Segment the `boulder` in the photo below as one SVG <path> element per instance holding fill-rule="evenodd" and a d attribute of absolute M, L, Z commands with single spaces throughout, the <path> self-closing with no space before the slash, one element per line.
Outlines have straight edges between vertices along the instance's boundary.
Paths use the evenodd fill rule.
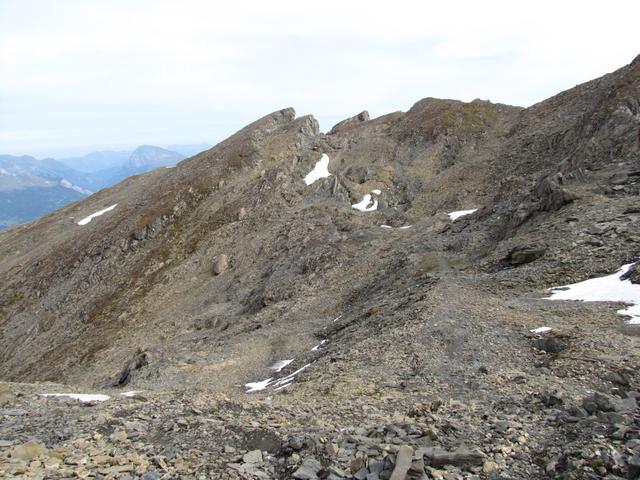
<path fill-rule="evenodd" d="M 124 386 L 130 382 L 132 372 L 148 365 L 150 358 L 148 353 L 140 348 L 137 348 L 130 360 L 128 360 L 115 381 L 111 386 Z"/>
<path fill-rule="evenodd" d="M 433 467 L 438 468 L 442 467 L 446 465 L 451 465 L 459 467 L 483 466 L 486 456 L 483 452 L 462 449 L 452 452 L 431 449 L 425 453 L 424 457 L 426 462 Z"/>
<path fill-rule="evenodd" d="M 304 480 L 311 480 L 319 478 L 317 474 L 322 468 L 321 464 L 313 457 L 308 457 L 304 459 L 302 464 L 293 474 L 293 479 Z"/>
<path fill-rule="evenodd" d="M 541 257 L 546 252 L 546 246 L 536 245 L 521 245 L 513 248 L 504 259 L 509 265 L 519 265 L 529 263 Z"/>
<path fill-rule="evenodd" d="M 245 463 L 254 464 L 262 463 L 263 459 L 261 450 L 252 450 L 254 451 L 250 451 L 243 456 L 243 460 Z"/>
<path fill-rule="evenodd" d="M 329 134 L 334 134 L 346 130 L 354 125 L 364 122 L 368 121 L 370 117 L 369 113 L 365 110 L 354 116 L 346 119 L 342 121 L 337 124 L 330 130 Z"/>
<path fill-rule="evenodd" d="M 397 456 L 396 461 L 395 467 L 391 476 L 389 480 L 404 480 L 408 471 L 411 467 L 413 454 L 413 450 L 410 446 L 404 445 L 399 448 Z"/>
<path fill-rule="evenodd" d="M 577 197 L 572 193 L 562 187 L 563 181 L 563 177 L 561 173 L 557 174 L 543 179 L 538 183 L 533 193 L 537 198 L 537 210 L 550 212 L 555 211 L 565 205 L 574 201 Z"/>
<path fill-rule="evenodd" d="M 535 338 L 535 344 L 536 348 L 550 354 L 555 354 L 559 353 L 567 348 L 567 345 L 565 340 L 559 337 L 551 335 L 552 336 L 545 336 L 541 338 Z"/>
<path fill-rule="evenodd" d="M 8 384 L 0 384 L 0 407 L 11 405 L 14 401 L 15 395 L 11 388 Z"/>
<path fill-rule="evenodd" d="M 26 461 L 30 461 L 37 457 L 47 455 L 49 450 L 35 441 L 30 441 L 23 444 L 19 445 L 15 447 L 11 450 L 11 459 L 17 459 Z"/>
<path fill-rule="evenodd" d="M 214 261 L 213 272 L 216 275 L 221 275 L 228 270 L 230 264 L 228 255 L 224 254 L 219 254 Z"/>

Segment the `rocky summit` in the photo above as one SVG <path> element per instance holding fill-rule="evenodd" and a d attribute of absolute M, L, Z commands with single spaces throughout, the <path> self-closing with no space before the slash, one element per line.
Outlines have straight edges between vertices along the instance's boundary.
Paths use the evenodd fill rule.
<path fill-rule="evenodd" d="M 638 260 L 640 253 L 640 56 L 625 67 L 525 109 L 481 100 L 466 102 L 425 98 L 408 110 L 373 118 L 363 111 L 322 134 L 313 116 L 298 116 L 289 108 L 265 116 L 216 146 L 176 165 L 133 177 L 35 221 L 0 232 L 0 394 L 0 477 L 128 479 L 448 479 L 637 479 L 640 475 L 640 329 Z"/>

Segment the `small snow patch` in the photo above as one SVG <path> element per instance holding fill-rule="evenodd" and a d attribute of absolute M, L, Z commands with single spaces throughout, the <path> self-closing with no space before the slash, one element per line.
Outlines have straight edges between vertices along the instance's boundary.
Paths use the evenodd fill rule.
<path fill-rule="evenodd" d="M 552 330 L 552 328 L 546 326 L 542 326 L 544 327 L 541 327 L 533 329 L 530 330 L 531 333 L 535 333 L 537 334 L 544 333 L 548 332 Z"/>
<path fill-rule="evenodd" d="M 311 351 L 315 351 L 319 350 L 320 347 L 328 341 L 325 339 L 324 339 L 317 345 L 311 349 Z"/>
<path fill-rule="evenodd" d="M 105 401 L 110 399 L 110 396 L 102 394 L 87 394 L 65 393 L 50 393 L 48 394 L 40 394 L 41 396 L 46 397 L 57 397 L 74 399 L 84 403 L 89 402 L 100 402 Z"/>
<path fill-rule="evenodd" d="M 258 391 L 263 390 L 269 386 L 273 379 L 272 377 L 265 380 L 259 382 L 255 382 L 244 384 L 247 389 L 246 393 L 252 393 Z"/>
<path fill-rule="evenodd" d="M 279 372 L 294 361 L 295 360 L 291 359 L 289 360 L 281 360 L 275 363 L 275 364 L 271 366 L 271 369 L 275 371 L 275 372 Z"/>
<path fill-rule="evenodd" d="M 99 211 L 92 214 L 87 217 L 84 218 L 78 222 L 77 223 L 77 224 L 82 226 L 88 224 L 94 218 L 100 216 L 109 211 L 113 210 L 117 205 L 118 204 L 115 204 L 111 206 Z"/>
<path fill-rule="evenodd" d="M 123 392 L 119 394 L 120 396 L 127 397 L 134 397 L 139 395 L 143 392 L 141 391 L 126 391 L 128 392 Z"/>
<path fill-rule="evenodd" d="M 377 210 L 378 203 L 377 199 L 373 201 L 370 194 L 365 194 L 361 202 L 352 205 L 352 208 L 356 209 L 363 212 L 368 212 Z"/>
<path fill-rule="evenodd" d="M 328 171 L 329 159 L 328 155 L 323 154 L 320 160 L 316 164 L 313 170 L 305 176 L 305 181 L 306 185 L 311 185 L 316 181 L 321 178 L 325 178 L 331 176 L 331 173 Z"/>
<path fill-rule="evenodd" d="M 451 221 L 454 221 L 463 216 L 471 214 L 477 211 L 479 209 L 472 209 L 468 210 L 457 211 L 449 213 L 448 214 L 449 218 L 450 216 Z"/>
<path fill-rule="evenodd" d="M 267 379 L 260 382 L 254 382 L 245 384 L 246 389 L 247 387 L 246 393 L 251 393 L 263 390 L 268 387 L 272 387 L 275 392 L 290 385 L 298 374 L 307 368 L 312 364 L 309 363 L 292 373 L 275 381 L 273 377 Z"/>
<path fill-rule="evenodd" d="M 379 226 L 382 228 L 388 229 L 392 229 L 395 228 L 389 225 L 384 224 Z M 412 225 L 405 225 L 407 226 L 396 227 L 401 230 L 407 229 L 412 227 Z"/>
<path fill-rule="evenodd" d="M 377 189 L 373 189 L 371 193 L 378 195 L 381 195 L 382 194 L 381 190 Z"/>
<path fill-rule="evenodd" d="M 305 365 L 291 374 L 286 376 L 274 383 L 273 387 L 275 388 L 273 389 L 277 389 L 280 387 L 288 386 L 294 379 L 296 375 L 297 375 L 311 365 L 311 363 Z"/>
<path fill-rule="evenodd" d="M 546 299 L 551 300 L 570 300 L 616 302 L 621 302 L 632 305 L 628 308 L 617 311 L 618 314 L 631 317 L 628 323 L 633 324 L 640 324 L 640 285 L 633 284 L 630 279 L 622 280 L 621 277 L 630 269 L 633 264 L 628 264 L 622 266 L 619 270 L 612 274 L 602 277 L 590 279 L 582 282 L 549 289 L 551 296 Z"/>

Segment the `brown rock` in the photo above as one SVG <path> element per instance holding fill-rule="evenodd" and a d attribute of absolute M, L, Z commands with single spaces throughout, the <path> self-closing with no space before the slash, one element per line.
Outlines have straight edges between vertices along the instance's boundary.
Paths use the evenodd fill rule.
<path fill-rule="evenodd" d="M 10 386 L 6 384 L 0 384 L 0 406 L 5 406 L 10 405 L 14 402 L 15 396 Z"/>
<path fill-rule="evenodd" d="M 12 449 L 11 454 L 12 459 L 19 459 L 27 461 L 30 461 L 37 457 L 47 455 L 48 449 L 45 447 L 34 441 L 30 441 L 23 444 L 17 446 Z"/>
<path fill-rule="evenodd" d="M 216 257 L 213 268 L 213 273 L 216 275 L 220 275 L 224 273 L 228 270 L 229 266 L 229 257 L 225 254 L 221 254 Z"/>

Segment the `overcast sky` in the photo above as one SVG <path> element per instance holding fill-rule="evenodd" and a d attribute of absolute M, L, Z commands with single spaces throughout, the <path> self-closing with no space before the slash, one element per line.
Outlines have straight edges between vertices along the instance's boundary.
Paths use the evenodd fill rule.
<path fill-rule="evenodd" d="M 103 149 L 127 149 L 141 144 L 216 143 L 244 125 L 269 112 L 292 105 L 299 115 L 313 113 L 325 131 L 341 119 L 367 108 L 372 116 L 409 108 L 415 101 L 428 96 L 469 100 L 476 98 L 525 106 L 625 65 L 640 53 L 640 1 L 424 1 L 303 1 L 93 0 L 0 0 L 0 153 L 58 157 Z"/>

